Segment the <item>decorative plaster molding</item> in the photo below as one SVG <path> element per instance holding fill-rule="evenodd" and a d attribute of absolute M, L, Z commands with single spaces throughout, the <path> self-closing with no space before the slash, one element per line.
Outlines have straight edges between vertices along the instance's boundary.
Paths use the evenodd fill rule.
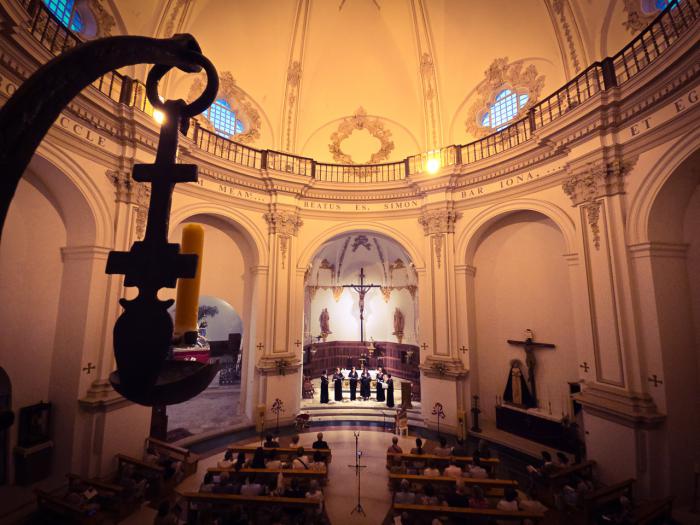
<path fill-rule="evenodd" d="M 502 57 L 494 60 L 485 72 L 485 79 L 476 86 L 477 98 L 468 111 L 467 118 L 465 124 L 467 132 L 478 138 L 491 134 L 495 130 L 481 125 L 481 118 L 489 109 L 495 100 L 495 96 L 503 89 L 510 89 L 519 94 L 528 93 L 528 103 L 519 110 L 518 115 L 525 113 L 537 102 L 544 85 L 545 76 L 538 74 L 536 67 L 532 64 L 524 68 L 525 62 L 521 60 L 509 63 L 507 57 Z"/>
<path fill-rule="evenodd" d="M 89 0 L 88 7 L 96 23 L 96 32 L 95 37 L 100 38 L 108 36 L 111 36 L 111 31 L 115 24 L 115 18 L 106 10 L 102 0 Z"/>
<path fill-rule="evenodd" d="M 430 378 L 449 380 L 456 380 L 464 377 L 468 375 L 468 370 L 464 368 L 463 363 L 458 359 L 447 359 L 431 355 L 426 357 L 424 362 L 419 367 L 423 375 Z"/>
<path fill-rule="evenodd" d="M 142 238 L 145 232 L 147 217 L 147 212 L 150 199 L 151 189 L 150 184 L 135 182 L 128 171 L 122 170 L 107 170 L 106 175 L 115 187 L 115 196 L 116 202 L 122 202 L 136 205 L 136 235 L 138 239 Z"/>
<path fill-rule="evenodd" d="M 583 392 L 572 397 L 584 406 L 584 411 L 594 415 L 629 427 L 646 429 L 659 427 L 667 417 L 659 412 L 650 394 L 633 393 L 593 383 L 586 383 Z"/>
<path fill-rule="evenodd" d="M 443 244 L 444 236 L 443 234 L 432 235 L 432 242 L 437 264 L 438 270 L 441 266 L 442 248 Z"/>
<path fill-rule="evenodd" d="M 592 239 L 595 249 L 600 250 L 600 231 L 599 222 L 601 206 L 601 201 L 594 201 L 584 206 L 589 226 L 591 227 Z"/>
<path fill-rule="evenodd" d="M 269 234 L 277 234 L 285 236 L 296 236 L 300 227 L 304 224 L 299 216 L 298 212 L 279 210 L 265 213 L 263 217 L 269 225 Z"/>
<path fill-rule="evenodd" d="M 461 217 L 462 214 L 452 209 L 441 209 L 439 210 L 434 210 L 426 211 L 418 218 L 418 222 L 423 226 L 425 236 L 445 233 L 454 233 L 456 221 Z"/>
<path fill-rule="evenodd" d="M 219 73 L 220 84 L 217 99 L 221 98 L 227 101 L 238 118 L 244 125 L 244 132 L 233 135 L 232 140 L 242 144 L 251 144 L 260 138 L 261 116 L 253 101 L 238 85 L 230 71 L 224 71 Z M 203 90 L 206 80 L 206 73 L 200 73 L 193 82 L 188 94 L 188 101 L 195 100 Z M 202 127 L 215 133 L 215 128 L 206 117 L 200 115 L 196 117 Z"/>
<path fill-rule="evenodd" d="M 648 26 L 655 18 L 659 12 L 647 13 L 642 9 L 642 0 L 624 0 L 623 10 L 627 12 L 627 19 L 623 23 L 624 27 L 633 34 L 637 33 Z"/>
<path fill-rule="evenodd" d="M 162 36 L 167 38 L 172 36 L 176 31 L 180 29 L 186 13 L 187 7 L 191 0 L 175 0 L 165 9 L 168 16 L 164 26 L 164 30 Z M 169 7 L 169 13 L 167 10 Z"/>
<path fill-rule="evenodd" d="M 330 137 L 329 151 L 333 154 L 334 161 L 344 164 L 356 164 L 350 156 L 342 151 L 341 144 L 346 139 L 356 130 L 366 129 L 371 135 L 379 140 L 381 145 L 379 150 L 371 155 L 368 164 L 376 164 L 388 159 L 394 148 L 394 142 L 391 140 L 392 134 L 390 130 L 384 128 L 384 125 L 378 118 L 370 119 L 363 107 L 359 107 L 353 116 L 343 119 L 339 125 L 337 131 L 333 132 Z"/>
<path fill-rule="evenodd" d="M 260 358 L 256 366 L 256 370 L 265 376 L 284 375 L 295 372 L 301 368 L 302 364 L 300 360 L 293 354 L 287 354 L 278 356 L 268 355 Z"/>
<path fill-rule="evenodd" d="M 553 0 L 551 5 L 554 13 L 558 18 L 557 22 L 563 32 L 568 50 L 569 57 L 575 73 L 581 72 L 581 61 L 578 56 L 577 45 L 585 54 L 585 49 L 578 33 L 573 13 L 567 0 Z M 585 55 L 582 60 L 585 64 Z M 571 77 L 574 76 L 570 74 L 567 76 Z"/>

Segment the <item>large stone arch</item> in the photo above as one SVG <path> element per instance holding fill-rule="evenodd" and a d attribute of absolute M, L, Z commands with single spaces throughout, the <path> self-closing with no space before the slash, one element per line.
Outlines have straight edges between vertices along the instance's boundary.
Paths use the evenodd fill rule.
<path fill-rule="evenodd" d="M 470 221 L 458 237 L 456 243 L 456 256 L 458 263 L 472 266 L 475 252 L 484 234 L 493 223 L 501 219 L 506 215 L 521 211 L 532 211 L 540 213 L 554 222 L 559 229 L 564 239 L 567 254 L 576 253 L 576 228 L 573 220 L 563 209 L 556 205 L 548 202 L 532 199 L 519 199 L 509 202 L 495 205 L 484 210 Z"/>
<path fill-rule="evenodd" d="M 630 204 L 627 216 L 627 245 L 635 245 L 651 241 L 650 234 L 650 220 L 652 213 L 652 209 L 662 189 L 682 164 L 700 149 L 700 128 L 696 128 L 682 137 L 664 152 L 646 175 Z"/>
<path fill-rule="evenodd" d="M 299 256 L 297 260 L 297 269 L 302 270 L 306 269 L 319 249 L 325 242 L 343 234 L 355 231 L 368 231 L 383 235 L 395 241 L 406 250 L 418 271 L 425 267 L 425 261 L 421 252 L 413 242 L 396 228 L 375 222 L 363 221 L 353 221 L 351 222 L 344 222 L 327 229 L 318 235 L 305 246 L 299 250 Z"/>

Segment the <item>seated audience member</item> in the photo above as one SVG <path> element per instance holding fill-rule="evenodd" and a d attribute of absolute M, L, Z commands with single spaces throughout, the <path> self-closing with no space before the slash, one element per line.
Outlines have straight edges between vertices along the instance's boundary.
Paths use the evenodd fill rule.
<path fill-rule="evenodd" d="M 488 443 L 487 441 L 483 439 L 479 439 L 477 446 L 477 450 L 481 458 L 487 459 L 491 457 L 491 452 L 489 448 Z"/>
<path fill-rule="evenodd" d="M 152 447 L 148 447 L 144 453 L 143 461 L 148 464 L 154 466 L 158 465 L 159 459 L 158 455 Z"/>
<path fill-rule="evenodd" d="M 303 447 L 299 447 L 294 457 L 291 462 L 291 469 L 309 469 L 309 460 L 307 456 L 305 456 Z"/>
<path fill-rule="evenodd" d="M 167 500 L 162 502 L 159 506 L 158 510 L 153 522 L 153 525 L 177 525 L 179 521 L 176 513 L 174 513 L 169 502 Z"/>
<path fill-rule="evenodd" d="M 315 451 L 313 457 L 313 462 L 309 466 L 310 470 L 321 471 L 325 470 L 326 466 L 323 456 L 320 451 Z"/>
<path fill-rule="evenodd" d="M 560 468 L 564 468 L 568 467 L 570 462 L 568 456 L 562 452 L 560 451 L 556 453 L 557 459 L 557 466 Z"/>
<path fill-rule="evenodd" d="M 425 453 L 424 449 L 423 448 L 423 442 L 421 438 L 416 438 L 415 443 L 416 443 L 416 447 L 412 448 L 410 452 L 410 454 L 421 455 Z"/>
<path fill-rule="evenodd" d="M 305 495 L 305 499 L 311 499 L 317 501 L 319 505 L 316 513 L 321 513 L 323 510 L 323 505 L 324 497 L 323 493 L 320 488 L 318 482 L 315 480 L 311 480 L 309 488 Z"/>
<path fill-rule="evenodd" d="M 466 496 L 464 487 L 460 484 L 457 484 L 454 492 L 451 492 L 447 495 L 446 500 L 447 505 L 451 507 L 468 507 L 469 505 L 467 496 Z"/>
<path fill-rule="evenodd" d="M 399 437 L 396 436 L 392 437 L 392 445 L 388 446 L 387 453 L 392 454 L 400 454 L 403 452 L 401 447 L 398 444 L 398 438 Z"/>
<path fill-rule="evenodd" d="M 389 472 L 392 474 L 406 474 L 407 470 L 406 466 L 403 460 L 398 455 L 390 459 L 389 468 Z"/>
<path fill-rule="evenodd" d="M 298 434 L 296 434 L 292 436 L 288 449 L 289 448 L 298 448 L 299 446 L 299 444 L 300 438 Z"/>
<path fill-rule="evenodd" d="M 266 461 L 265 468 L 270 469 L 277 469 L 284 468 L 284 466 L 279 458 L 276 453 L 277 452 L 272 452 L 272 454 L 268 456 L 270 458 Z"/>
<path fill-rule="evenodd" d="M 240 494 L 244 496 L 258 496 L 263 494 L 263 487 L 252 478 L 248 477 L 245 481 L 240 490 Z"/>
<path fill-rule="evenodd" d="M 255 451 L 252 460 L 250 464 L 250 468 L 261 469 L 266 468 L 265 459 L 265 452 L 262 447 L 258 447 Z"/>
<path fill-rule="evenodd" d="M 125 496 L 129 501 L 139 501 L 144 498 L 148 483 L 145 478 L 137 479 L 134 465 L 130 464 L 125 464 L 122 467 L 118 477 L 117 484 L 124 488 Z"/>
<path fill-rule="evenodd" d="M 468 500 L 470 507 L 475 508 L 488 508 L 489 504 L 484 492 L 481 486 L 477 485 L 472 487 L 471 496 Z"/>
<path fill-rule="evenodd" d="M 580 476 L 574 476 L 572 482 L 577 492 L 580 496 L 584 496 L 594 491 L 595 487 L 591 481 Z"/>
<path fill-rule="evenodd" d="M 395 493 L 394 499 L 394 503 L 401 504 L 414 504 L 416 498 L 415 493 L 409 491 L 409 483 L 407 479 L 402 479 L 400 485 L 399 491 Z"/>
<path fill-rule="evenodd" d="M 245 452 L 241 451 L 238 454 L 233 466 L 236 471 L 240 471 L 240 469 L 244 467 L 246 463 L 246 456 Z"/>
<path fill-rule="evenodd" d="M 475 462 L 471 465 L 470 465 L 468 474 L 470 478 L 480 479 L 484 479 L 488 478 L 488 473 L 486 469 L 481 466 L 480 461 L 475 457 Z"/>
<path fill-rule="evenodd" d="M 440 505 L 440 500 L 435 494 L 434 486 L 429 483 L 425 485 L 423 490 L 423 494 L 417 496 L 416 501 L 417 504 L 426 505 Z"/>
<path fill-rule="evenodd" d="M 228 472 L 221 472 L 218 477 L 218 481 L 214 485 L 212 491 L 214 493 L 222 493 L 226 492 L 225 488 L 229 481 L 229 476 Z"/>
<path fill-rule="evenodd" d="M 213 492 L 214 484 L 213 477 L 214 479 L 214 474 L 211 472 L 207 472 L 204 477 L 201 485 L 199 489 L 200 492 Z"/>
<path fill-rule="evenodd" d="M 265 441 L 263 444 L 264 449 L 265 448 L 279 448 L 279 442 L 275 440 L 272 434 L 268 433 L 266 436 Z"/>
<path fill-rule="evenodd" d="M 444 470 L 443 475 L 446 476 L 456 478 L 460 478 L 463 476 L 463 472 L 461 468 L 455 464 L 455 460 L 451 460 L 448 465 Z"/>
<path fill-rule="evenodd" d="M 441 436 L 439 439 L 439 445 L 433 450 L 433 454 L 439 456 L 444 457 L 449 457 L 452 453 L 452 448 L 447 446 L 447 441 L 445 437 Z"/>
<path fill-rule="evenodd" d="M 495 509 L 505 511 L 511 512 L 515 512 L 519 510 L 517 495 L 517 493 L 515 489 L 511 487 L 506 487 L 504 491 L 504 496 L 497 504 Z"/>
<path fill-rule="evenodd" d="M 317 435 L 317 440 L 312 444 L 312 448 L 315 449 L 329 449 L 327 442 L 323 440 L 323 434 L 324 433 L 320 432 Z"/>
<path fill-rule="evenodd" d="M 466 444 L 463 439 L 458 439 L 455 445 L 452 450 L 452 455 L 458 457 L 462 457 L 469 456 L 469 452 L 466 446 Z"/>
<path fill-rule="evenodd" d="M 549 509 L 539 501 L 532 499 L 524 492 L 518 489 L 516 490 L 518 503 L 518 508 L 523 511 L 539 512 L 544 513 Z M 525 525 L 529 525 L 527 519 Z"/>
<path fill-rule="evenodd" d="M 217 467 L 223 469 L 227 469 L 233 467 L 234 463 L 233 456 L 233 450 L 229 449 L 225 452 L 223 460 L 217 461 Z"/>
<path fill-rule="evenodd" d="M 298 478 L 291 478 L 289 485 L 284 492 L 284 497 L 298 498 L 302 498 L 305 496 L 305 492 L 301 489 Z"/>
<path fill-rule="evenodd" d="M 440 476 L 440 472 L 435 466 L 434 462 L 430 461 L 429 460 L 428 465 L 424 470 L 422 475 L 426 476 L 435 477 Z"/>

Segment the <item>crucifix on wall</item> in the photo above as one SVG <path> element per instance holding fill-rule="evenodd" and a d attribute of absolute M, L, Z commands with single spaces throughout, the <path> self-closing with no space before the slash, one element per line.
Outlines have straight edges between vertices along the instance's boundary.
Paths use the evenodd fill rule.
<path fill-rule="evenodd" d="M 528 328 L 525 333 L 526 337 L 525 341 L 511 340 L 506 340 L 510 345 L 523 346 L 526 354 L 526 360 L 528 379 L 528 383 L 530 387 L 533 400 L 537 407 L 537 399 L 535 373 L 537 363 L 534 351 L 537 348 L 555 348 L 555 345 L 550 343 L 535 342 L 533 332 Z"/>
<path fill-rule="evenodd" d="M 381 285 L 369 284 L 364 283 L 365 276 L 363 267 L 360 271 L 360 284 L 351 284 L 343 285 L 344 288 L 351 288 L 359 294 L 360 327 L 360 338 L 361 342 L 365 342 L 364 335 L 364 301 L 366 293 L 370 291 L 373 288 L 379 288 Z"/>

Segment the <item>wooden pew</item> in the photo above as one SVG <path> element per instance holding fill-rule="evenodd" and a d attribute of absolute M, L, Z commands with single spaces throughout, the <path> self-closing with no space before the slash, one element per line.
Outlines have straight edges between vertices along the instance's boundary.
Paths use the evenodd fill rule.
<path fill-rule="evenodd" d="M 265 453 L 269 453 L 273 451 L 279 456 L 294 456 L 299 448 L 276 447 L 278 448 L 264 448 Z M 314 449 L 310 447 L 304 447 L 304 453 L 311 458 L 317 451 L 321 453 L 325 461 L 329 462 L 332 456 L 331 449 Z M 249 446 L 232 445 L 226 448 L 234 452 L 234 453 L 243 452 L 252 455 L 258 447 L 256 446 Z"/>
<path fill-rule="evenodd" d="M 279 473 L 286 477 L 297 477 L 305 479 L 316 479 L 321 480 L 327 478 L 327 469 L 320 470 L 304 469 L 274 469 L 242 468 L 238 471 L 233 468 L 228 468 L 224 469 L 216 467 L 211 467 L 206 471 L 218 474 L 225 472 L 234 475 L 238 475 L 242 477 L 266 475 L 270 475 L 276 478 Z"/>
<path fill-rule="evenodd" d="M 122 454 L 117 454 L 116 457 L 118 465 L 117 475 L 114 482 L 118 483 L 119 478 L 123 469 L 128 465 L 132 467 L 137 477 L 144 478 L 148 480 L 149 487 L 146 494 L 146 499 L 156 502 L 165 497 L 172 491 L 177 483 L 174 476 L 167 480 L 165 478 L 165 470 L 161 467 L 152 465 L 135 458 Z"/>
<path fill-rule="evenodd" d="M 623 495 L 627 495 L 631 493 L 632 486 L 636 480 L 629 479 L 618 483 L 601 488 L 585 495 L 582 503 L 584 523 L 593 523 L 598 512 L 604 505 L 617 501 Z"/>
<path fill-rule="evenodd" d="M 131 500 L 127 497 L 125 489 L 119 485 L 114 484 L 92 479 L 88 479 L 78 475 L 68 473 L 67 477 L 69 481 L 69 488 L 76 482 L 96 490 L 98 494 L 101 506 L 103 511 L 111 515 L 118 521 L 125 518 L 136 510 L 141 502 Z"/>
<path fill-rule="evenodd" d="M 93 515 L 89 515 L 82 509 L 65 501 L 60 497 L 52 495 L 39 489 L 34 489 L 37 499 L 37 504 L 40 512 L 52 520 L 47 523 L 62 524 L 93 525 L 99 525 L 107 522 L 107 515 L 103 512 L 98 512 Z"/>
<path fill-rule="evenodd" d="M 564 486 L 568 483 L 571 477 L 576 475 L 591 480 L 596 462 L 591 460 L 557 470 L 548 475 L 536 479 L 536 492 L 539 498 L 546 504 L 550 506 L 555 506 L 555 495 L 562 490 Z"/>
<path fill-rule="evenodd" d="M 631 518 L 631 522 L 636 525 L 649 525 L 657 519 L 661 517 L 670 517 L 672 510 L 672 498 L 669 497 L 662 500 L 647 502 L 642 504 L 633 510 Z"/>
<path fill-rule="evenodd" d="M 456 484 L 458 479 L 456 478 L 444 476 L 429 476 L 401 474 L 389 474 L 390 483 L 394 486 L 398 486 L 403 479 L 407 479 L 410 483 L 421 484 L 425 484 L 430 483 L 438 485 L 443 484 Z M 478 485 L 487 490 L 493 488 L 502 488 L 510 487 L 517 488 L 518 484 L 517 481 L 511 480 L 487 478 L 486 479 L 464 478 L 459 478 L 465 487 Z"/>
<path fill-rule="evenodd" d="M 225 515 L 238 507 L 243 507 L 254 512 L 264 512 L 276 508 L 287 510 L 291 508 L 306 511 L 308 516 L 313 516 L 318 506 L 318 501 L 304 498 L 294 498 L 275 496 L 247 496 L 232 494 L 225 494 L 194 492 L 185 492 L 180 495 L 186 500 L 188 515 L 188 524 L 195 525 L 210 523 L 214 516 Z M 253 522 L 262 523 L 261 514 L 255 514 Z"/>
<path fill-rule="evenodd" d="M 446 466 L 450 461 L 454 461 L 455 464 L 461 467 L 473 463 L 473 456 L 441 456 L 430 454 L 391 453 L 387 452 L 387 464 L 390 464 L 392 459 L 399 458 L 408 463 L 424 461 L 426 462 L 431 461 L 441 466 Z M 486 469 L 491 477 L 495 474 L 496 467 L 500 464 L 500 460 L 496 458 L 484 458 L 479 460 L 484 469 Z"/>
<path fill-rule="evenodd" d="M 197 469 L 199 459 L 198 455 L 185 448 L 172 445 L 163 441 L 148 436 L 145 441 L 145 450 L 151 448 L 157 453 L 163 454 L 174 460 L 182 463 L 182 470 L 185 477 L 195 473 Z"/>
<path fill-rule="evenodd" d="M 398 513 L 406 512 L 410 513 L 428 513 L 432 516 L 436 517 L 445 515 L 457 517 L 464 519 L 477 518 L 494 519 L 498 520 L 522 522 L 527 519 L 531 520 L 536 523 L 544 518 L 544 513 L 526 511 L 510 512 L 493 509 L 480 509 L 455 507 L 406 504 L 394 504 L 393 509 Z"/>

